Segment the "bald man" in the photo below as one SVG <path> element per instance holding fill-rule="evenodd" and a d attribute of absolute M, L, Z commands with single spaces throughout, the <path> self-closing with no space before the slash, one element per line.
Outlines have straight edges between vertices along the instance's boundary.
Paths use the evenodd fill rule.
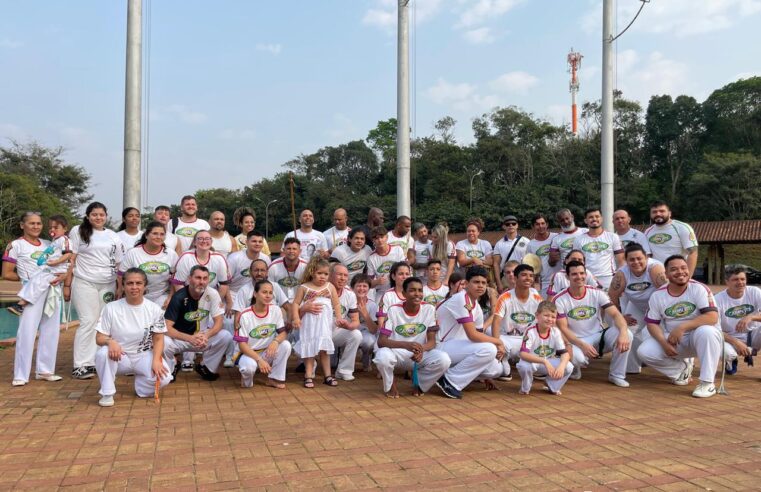
<path fill-rule="evenodd" d="M 327 242 L 322 232 L 313 229 L 314 221 L 314 215 L 312 211 L 308 209 L 304 209 L 299 215 L 300 229 L 297 231 L 291 231 L 285 235 L 284 240 L 295 236 L 299 240 L 301 248 L 300 257 L 307 262 L 313 256 L 319 255 L 327 258 L 329 255 Z M 285 248 L 285 241 L 281 247 Z"/>
<path fill-rule="evenodd" d="M 209 231 L 212 237 L 212 246 L 215 252 L 222 254 L 226 258 L 232 252 L 238 251 L 238 244 L 225 229 L 225 216 L 223 212 L 219 211 L 213 211 L 209 218 L 210 229 Z"/>
<path fill-rule="evenodd" d="M 348 235 L 351 230 L 348 226 L 348 216 L 346 210 L 342 208 L 337 208 L 333 214 L 333 220 L 334 226 L 323 232 L 328 246 L 328 250 L 332 253 L 337 247 L 348 242 Z"/>
<path fill-rule="evenodd" d="M 628 212 L 623 209 L 619 209 L 614 212 L 613 219 L 613 223 L 616 234 L 618 235 L 624 248 L 625 248 L 632 243 L 639 243 L 643 248 L 647 256 L 651 256 L 651 251 L 649 243 L 645 235 L 640 231 L 630 227 L 631 218 Z"/>

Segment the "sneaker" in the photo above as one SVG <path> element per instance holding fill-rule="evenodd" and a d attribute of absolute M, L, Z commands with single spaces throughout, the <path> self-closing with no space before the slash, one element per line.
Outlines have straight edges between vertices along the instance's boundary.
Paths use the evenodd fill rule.
<path fill-rule="evenodd" d="M 351 374 L 336 373 L 335 376 L 338 380 L 339 379 L 346 381 L 351 381 L 355 380 L 355 377 Z"/>
<path fill-rule="evenodd" d="M 440 389 L 445 396 L 452 399 L 461 399 L 462 395 L 461 391 L 457 389 L 447 380 L 445 376 L 441 376 L 436 382 L 436 386 Z"/>
<path fill-rule="evenodd" d="M 725 369 L 725 373 L 728 375 L 733 375 L 737 372 L 738 362 L 737 358 L 734 359 L 730 361 L 727 361 Z"/>
<path fill-rule="evenodd" d="M 18 379 L 14 379 L 12 382 L 12 386 L 16 387 L 21 386 L 23 386 L 27 384 L 27 382 L 23 380 Z"/>
<path fill-rule="evenodd" d="M 208 381 L 214 381 L 219 378 L 219 374 L 214 373 L 209 370 L 208 367 L 202 364 L 196 364 L 194 368 L 197 373 L 201 376 L 203 380 Z"/>
<path fill-rule="evenodd" d="M 194 367 L 193 363 L 189 361 L 183 361 L 181 364 L 181 368 L 182 372 L 192 372 Z"/>
<path fill-rule="evenodd" d="M 570 376 L 570 379 L 575 380 L 580 380 L 582 376 L 581 370 L 581 366 L 574 365 L 573 370 Z"/>
<path fill-rule="evenodd" d="M 509 382 L 507 381 L 512 381 L 512 374 L 507 374 L 509 375 L 503 375 L 498 377 L 497 380 L 502 381 Z"/>
<path fill-rule="evenodd" d="M 35 374 L 35 379 L 38 380 L 43 380 L 52 382 L 59 381 L 63 379 L 61 376 L 54 374 Z"/>
<path fill-rule="evenodd" d="M 611 375 L 609 375 L 608 378 L 609 382 L 610 382 L 615 385 L 622 388 L 626 388 L 630 386 L 630 385 L 625 379 Z"/>
<path fill-rule="evenodd" d="M 172 370 L 170 383 L 174 383 L 176 381 L 176 377 L 180 369 L 180 365 L 175 363 L 174 369 Z"/>
<path fill-rule="evenodd" d="M 24 306 L 21 305 L 17 303 L 13 304 L 6 308 L 9 312 L 17 316 L 21 316 L 23 314 Z"/>
<path fill-rule="evenodd" d="M 114 399 L 113 395 L 103 395 L 100 399 L 98 403 L 100 406 L 105 407 L 110 407 L 114 405 Z"/>
<path fill-rule="evenodd" d="M 231 357 L 224 360 L 223 367 L 227 368 L 231 368 L 234 367 L 234 362 Z"/>
<path fill-rule="evenodd" d="M 72 370 L 72 378 L 82 380 L 92 379 L 95 375 L 94 371 L 90 371 L 85 367 L 79 367 Z"/>
<path fill-rule="evenodd" d="M 671 380 L 674 385 L 682 386 L 687 385 L 691 382 L 691 376 L 693 369 L 694 360 L 691 358 L 684 360 L 685 367 L 680 375 L 676 378 Z"/>
<path fill-rule="evenodd" d="M 703 382 L 701 381 L 692 393 L 692 396 L 698 398 L 707 398 L 716 395 L 716 389 L 713 383 Z"/>

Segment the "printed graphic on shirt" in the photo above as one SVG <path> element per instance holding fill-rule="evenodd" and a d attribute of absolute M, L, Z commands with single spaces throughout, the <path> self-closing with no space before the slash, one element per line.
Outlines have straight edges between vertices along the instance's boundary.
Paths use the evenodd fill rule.
<path fill-rule="evenodd" d="M 394 330 L 398 335 L 406 337 L 415 337 L 420 334 L 424 332 L 427 328 L 424 324 L 418 323 L 407 323 L 395 327 Z"/>
<path fill-rule="evenodd" d="M 162 262 L 154 261 L 139 264 L 139 268 L 148 275 L 161 274 L 165 273 L 169 271 L 171 267 L 167 264 Z"/>
<path fill-rule="evenodd" d="M 696 305 L 690 302 L 683 301 L 669 307 L 665 310 L 665 314 L 670 317 L 677 318 L 682 318 L 690 315 L 697 309 Z"/>
<path fill-rule="evenodd" d="M 665 233 L 658 233 L 653 235 L 648 238 L 648 241 L 654 244 L 659 245 L 666 243 L 672 239 L 672 235 Z"/>
<path fill-rule="evenodd" d="M 531 323 L 535 320 L 535 315 L 527 312 L 515 312 L 510 314 L 510 318 L 514 323 L 524 325 Z"/>
<path fill-rule="evenodd" d="M 268 338 L 274 334 L 277 330 L 277 326 L 273 323 L 264 324 L 254 327 L 249 333 L 249 337 L 259 339 L 263 339 Z"/>
<path fill-rule="evenodd" d="M 606 250 L 609 248 L 609 244 L 599 241 L 595 241 L 593 242 L 587 243 L 582 246 L 582 250 L 586 253 L 598 253 Z"/>
<path fill-rule="evenodd" d="M 749 314 L 751 314 L 755 311 L 755 307 L 750 304 L 743 304 L 727 309 L 724 314 L 727 317 L 739 319 L 744 317 Z"/>
<path fill-rule="evenodd" d="M 575 320 L 586 320 L 590 319 L 596 315 L 597 311 L 596 307 L 588 306 L 578 306 L 568 311 L 567 316 Z"/>
<path fill-rule="evenodd" d="M 195 311 L 185 313 L 184 318 L 186 321 L 193 322 L 197 322 L 202 320 L 209 315 L 209 311 L 204 309 L 199 308 Z"/>

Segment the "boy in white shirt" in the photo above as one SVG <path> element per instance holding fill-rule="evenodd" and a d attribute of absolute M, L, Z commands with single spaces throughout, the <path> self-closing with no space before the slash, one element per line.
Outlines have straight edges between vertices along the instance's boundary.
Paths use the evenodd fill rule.
<path fill-rule="evenodd" d="M 546 376 L 545 384 L 550 393 L 557 395 L 561 395 L 561 390 L 571 375 L 573 369 L 569 348 L 560 331 L 555 325 L 557 317 L 557 308 L 552 301 L 542 301 L 538 306 L 536 312 L 537 324 L 528 329 L 524 336 L 520 352 L 520 360 L 517 365 L 517 369 L 521 377 L 521 387 L 519 394 L 528 395 L 531 389 L 534 375 Z"/>

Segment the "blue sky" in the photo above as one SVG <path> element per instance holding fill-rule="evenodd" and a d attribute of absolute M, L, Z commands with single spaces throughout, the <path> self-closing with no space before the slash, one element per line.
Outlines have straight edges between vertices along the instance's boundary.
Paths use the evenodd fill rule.
<path fill-rule="evenodd" d="M 144 204 L 176 203 L 182 194 L 213 187 L 239 188 L 280 171 L 282 163 L 302 153 L 364 137 L 379 121 L 396 115 L 396 0 L 295 0 L 276 2 L 252 1 L 144 0 L 145 16 L 150 12 L 149 188 Z M 569 122 L 570 100 L 565 57 L 571 47 L 582 53 L 580 101 L 599 99 L 601 56 L 601 0 L 411 0 L 413 136 L 430 135 L 435 121 L 448 114 L 457 120 L 456 137 L 461 144 L 472 141 L 471 120 L 496 106 L 515 105 L 558 123 Z M 65 146 L 67 159 L 85 167 L 93 176 L 93 192 L 117 217 L 121 209 L 126 0 L 0 1 L 0 66 L 3 74 L 0 95 L 0 138 Z M 689 94 L 702 101 L 711 91 L 742 76 L 761 75 L 761 0 L 650 0 L 637 22 L 618 42 L 617 84 L 627 97 L 646 103 L 652 94 Z M 639 0 L 618 0 L 618 26 L 623 28 L 640 5 Z"/>

